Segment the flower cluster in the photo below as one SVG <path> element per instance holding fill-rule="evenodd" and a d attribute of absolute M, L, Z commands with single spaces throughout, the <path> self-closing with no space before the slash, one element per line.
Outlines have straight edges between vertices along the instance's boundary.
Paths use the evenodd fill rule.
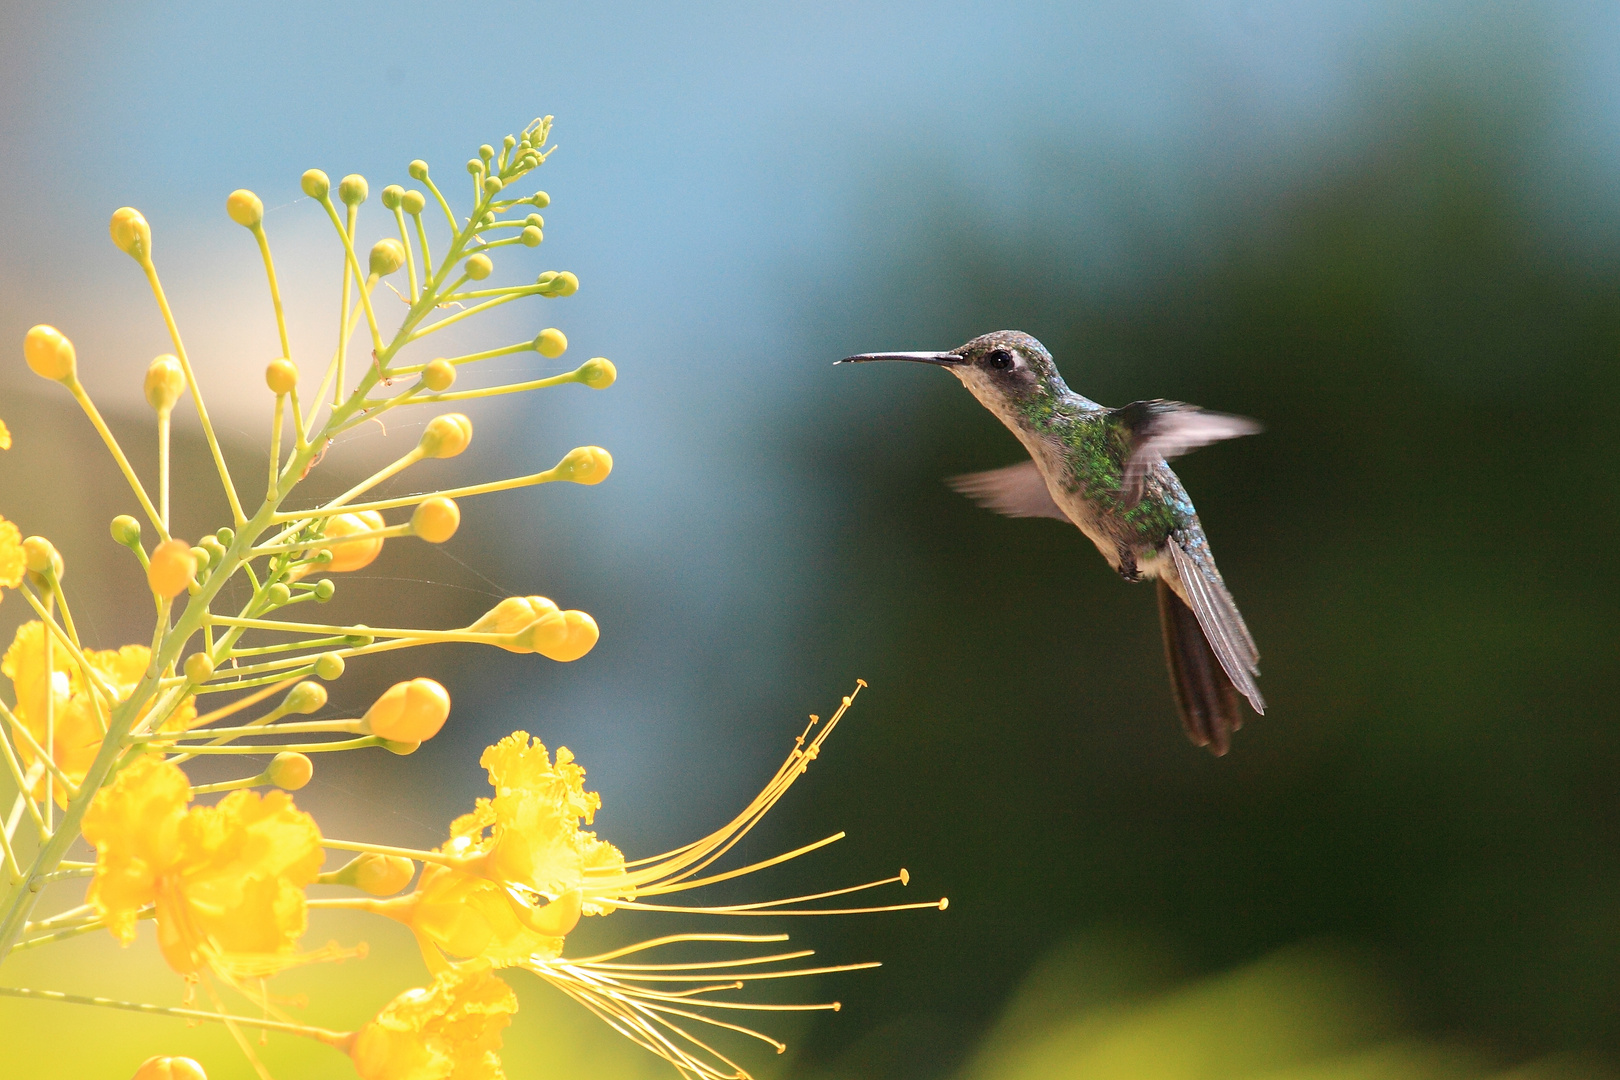
<path fill-rule="evenodd" d="M 454 388 L 480 360 L 532 352 L 551 362 L 569 348 L 562 330 L 460 356 L 417 357 L 430 335 L 517 299 L 570 297 L 580 285 L 573 273 L 546 270 L 527 284 L 492 284 L 497 249 L 541 245 L 547 194 L 513 195 L 514 185 L 549 157 L 549 116 L 471 158 L 472 206 L 459 217 L 421 160 L 407 166 L 414 188 L 391 184 L 380 192 L 389 233 L 362 251 L 359 211 L 370 195 L 365 178 L 306 171 L 300 188 L 326 212 L 341 249 L 340 337 L 313 384 L 293 356 L 260 198 L 244 189 L 226 199 L 227 216 L 250 233 L 263 263 L 281 351 L 263 369 L 271 404 L 267 464 L 250 499 L 229 470 L 154 260 L 153 230 L 141 212 L 125 207 L 111 216 L 111 239 L 144 273 L 174 349 L 149 364 L 142 389 L 156 416 L 158 463 L 155 489 L 137 474 L 81 381 L 76 347 L 58 328 L 35 325 L 22 344 L 27 367 L 74 397 L 128 482 L 136 513 L 114 516 L 109 530 L 147 584 L 156 616 L 151 643 L 96 649 L 81 636 L 64 582 L 67 566 L 54 545 L 0 516 L 0 598 L 13 591 L 32 611 L 0 659 L 11 700 L 0 697 L 0 753 L 17 801 L 0 825 L 0 964 L 11 953 L 102 930 L 126 946 L 150 920 L 165 962 L 186 981 L 188 1006 L 174 1008 L 5 986 L 0 994 L 161 1013 L 316 1039 L 346 1053 L 366 1080 L 470 1080 L 501 1077 L 501 1033 L 518 1007 L 506 973 L 526 973 L 556 987 L 690 1078 L 746 1077 L 746 1071 L 695 1032 L 703 1024 L 779 1042 L 724 1018 L 749 1003 L 728 996 L 753 981 L 873 966 L 802 967 L 805 950 L 676 963 L 626 962 L 624 958 L 690 942 L 779 943 L 784 934 L 673 933 L 584 958 L 563 955 L 580 919 L 636 911 L 737 915 L 816 914 L 944 906 L 944 900 L 869 908 L 827 908 L 820 900 L 908 880 L 906 874 L 805 896 L 720 907 L 676 906 L 667 897 L 755 871 L 822 847 L 837 835 L 746 867 L 715 868 L 814 760 L 854 694 L 823 724 L 815 717 L 763 791 L 722 829 L 665 854 L 633 860 L 589 829 L 601 804 L 571 753 L 519 731 L 487 748 L 480 760 L 494 792 L 449 824 L 445 842 L 427 851 L 331 838 L 292 796 L 312 778 L 316 754 L 378 747 L 406 755 L 443 730 L 452 712 L 446 688 L 422 675 L 395 683 L 358 716 L 329 716 L 327 687 L 356 659 L 431 643 L 464 642 L 571 663 L 590 652 L 600 633 L 592 617 L 539 596 L 510 596 L 464 628 L 383 628 L 300 617 L 299 605 L 331 601 L 338 576 L 373 564 L 390 540 L 449 541 L 471 496 L 554 482 L 596 485 L 613 469 L 607 450 L 580 446 L 539 472 L 402 497 L 374 498 L 373 488 L 423 462 L 459 456 L 473 439 L 473 420 L 458 410 L 431 416 L 411 450 L 333 499 L 299 506 L 299 485 L 343 433 L 393 410 L 441 406 L 571 384 L 602 390 L 616 382 L 615 365 L 598 356 L 568 371 L 494 385 Z M 334 1031 L 294 1021 L 265 985 L 285 968 L 361 955 L 364 945 L 304 947 L 311 909 L 353 908 L 407 925 L 419 946 L 429 985 L 404 991 L 356 1031 Z M 170 422 L 186 399 L 196 411 L 231 518 L 193 543 L 171 529 Z M 268 761 L 236 779 L 195 784 L 184 766 L 202 756 Z M 135 1071 L 141 1080 L 204 1075 L 189 1058 L 152 1057 Z M 87 882 L 83 903 L 35 918 L 41 896 Z M 397 325 L 376 302 L 381 283 L 405 304 Z M 449 231 L 436 261 L 429 244 L 435 206 Z M 81 838 L 95 851 L 93 862 L 66 857 Z M 239 995 L 253 1007 L 234 1015 L 221 992 Z M 269 1075 L 246 1039 L 237 1039 L 261 1076 Z M 188 1007 L 200 986 L 215 1008 Z M 350 895 L 310 894 L 315 885 L 351 890 Z M 355 856 L 328 871 L 329 852 Z M 0 452 L 12 442 L 0 423 Z"/>

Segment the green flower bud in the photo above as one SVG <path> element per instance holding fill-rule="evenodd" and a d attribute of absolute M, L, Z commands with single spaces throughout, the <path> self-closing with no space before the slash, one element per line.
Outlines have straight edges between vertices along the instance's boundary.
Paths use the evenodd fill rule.
<path fill-rule="evenodd" d="M 204 536 L 197 545 L 208 553 L 210 568 L 218 566 L 226 554 L 226 548 L 215 535 Z"/>
<path fill-rule="evenodd" d="M 422 382 L 430 391 L 441 392 L 448 389 L 456 379 L 456 367 L 444 358 L 438 358 L 428 364 L 421 373 Z"/>
<path fill-rule="evenodd" d="M 480 157 L 484 163 L 488 163 L 493 159 L 495 152 L 493 147 L 488 144 L 482 144 L 479 149 L 479 153 Z"/>
<path fill-rule="evenodd" d="M 361 204 L 367 199 L 369 192 L 368 184 L 364 177 L 357 174 L 350 174 L 342 179 L 339 184 L 338 191 L 339 199 L 347 206 L 355 207 Z"/>
<path fill-rule="evenodd" d="M 294 686 L 284 698 L 281 707 L 285 712 L 306 715 L 315 713 L 325 706 L 328 699 L 328 694 L 324 686 L 314 682 L 304 681 Z"/>
<path fill-rule="evenodd" d="M 115 246 L 143 264 L 151 258 L 151 229 L 144 216 L 135 208 L 124 207 L 114 212 L 108 226 Z"/>
<path fill-rule="evenodd" d="M 539 245 L 543 240 L 543 232 L 538 226 L 530 225 L 524 228 L 520 234 L 521 242 L 528 247 L 534 247 Z"/>
<path fill-rule="evenodd" d="M 580 366 L 575 373 L 577 380 L 591 389 L 604 389 L 612 385 L 616 380 L 616 366 L 606 357 L 595 357 Z"/>
<path fill-rule="evenodd" d="M 525 225 L 543 229 L 544 225 L 544 219 L 539 213 L 530 213 L 525 219 Z"/>
<path fill-rule="evenodd" d="M 74 376 L 76 368 L 76 352 L 70 340 L 52 325 L 40 324 L 31 328 L 25 336 L 24 351 L 28 367 L 39 376 L 56 381 L 66 381 Z"/>
<path fill-rule="evenodd" d="M 539 209 L 543 209 L 549 206 L 550 199 L 548 194 L 543 191 L 538 191 L 530 197 L 529 202 Z"/>
<path fill-rule="evenodd" d="M 380 196 L 382 204 L 388 210 L 392 211 L 400 208 L 404 190 L 401 185 L 391 184 L 383 189 Z"/>
<path fill-rule="evenodd" d="M 400 242 L 390 237 L 377 241 L 370 252 L 369 267 L 370 273 L 383 277 L 396 272 L 406 262 L 406 253 Z"/>
<path fill-rule="evenodd" d="M 498 176 L 490 175 L 483 180 L 482 187 L 485 193 L 492 196 L 499 193 L 502 189 L 504 185 L 502 181 Z"/>
<path fill-rule="evenodd" d="M 424 193 L 413 189 L 405 192 L 400 201 L 401 208 L 408 214 L 417 215 L 421 213 L 425 207 L 426 202 Z"/>
<path fill-rule="evenodd" d="M 558 358 L 567 350 L 567 340 L 563 332 L 556 328 L 548 328 L 541 331 L 534 340 L 533 348 L 547 358 Z"/>
<path fill-rule="evenodd" d="M 314 672 L 319 678 L 325 681 L 333 681 L 341 677 L 345 669 L 345 662 L 343 658 L 335 653 L 328 652 L 320 655 L 314 663 Z"/>
<path fill-rule="evenodd" d="M 221 527 L 215 534 L 220 543 L 228 548 L 234 541 L 236 533 L 229 527 Z"/>
<path fill-rule="evenodd" d="M 306 195 L 317 200 L 326 199 L 330 189 L 330 181 L 328 175 L 318 169 L 310 169 L 303 174 L 301 180 L 301 188 Z"/>
<path fill-rule="evenodd" d="M 200 582 L 201 578 L 210 567 L 211 563 L 210 553 L 204 548 L 200 546 L 193 546 L 189 549 L 195 566 L 195 577 Z"/>
<path fill-rule="evenodd" d="M 206 683 L 211 677 L 215 669 L 214 661 L 205 653 L 197 652 L 188 657 L 185 661 L 183 667 L 185 676 L 192 684 L 199 685 Z"/>
<path fill-rule="evenodd" d="M 479 159 L 469 159 L 466 164 L 466 169 L 469 174 L 475 177 L 482 175 L 484 171 L 484 162 Z"/>
<path fill-rule="evenodd" d="M 362 633 L 354 633 L 345 636 L 345 642 L 348 647 L 357 648 L 368 646 L 376 641 L 374 635 Z M 364 624 L 356 623 L 353 628 L 357 630 L 365 630 L 370 628 Z"/>
<path fill-rule="evenodd" d="M 140 544 L 141 528 L 140 523 L 130 515 L 119 515 L 112 519 L 110 530 L 111 535 L 115 542 L 125 547 L 134 548 Z"/>
<path fill-rule="evenodd" d="M 178 359 L 171 355 L 165 354 L 154 359 L 148 367 L 144 381 L 144 393 L 149 404 L 160 413 L 169 412 L 186 388 L 186 381 L 183 369 Z"/>
<path fill-rule="evenodd" d="M 516 144 L 518 139 L 514 136 L 509 134 L 503 138 L 503 148 L 509 152 Z"/>
<path fill-rule="evenodd" d="M 306 786 L 313 776 L 313 764 L 311 759 L 303 754 L 295 752 L 282 752 L 275 755 L 264 774 L 265 778 L 276 787 L 288 791 L 296 791 Z"/>
<path fill-rule="evenodd" d="M 484 229 L 492 227 L 496 220 L 493 212 L 486 212 L 479 220 L 479 228 Z"/>
<path fill-rule="evenodd" d="M 279 582 L 270 586 L 266 593 L 266 597 L 270 606 L 279 607 L 288 603 L 291 599 L 291 592 L 289 587 L 284 583 Z"/>
<path fill-rule="evenodd" d="M 335 584 L 330 578 L 324 578 L 316 583 L 312 591 L 318 603 L 324 603 L 332 599 L 335 593 Z"/>
<path fill-rule="evenodd" d="M 564 271 L 558 274 L 554 288 L 553 295 L 561 297 L 571 296 L 578 290 L 579 284 L 578 277 L 571 272 Z"/>
<path fill-rule="evenodd" d="M 493 267 L 492 260 L 485 254 L 479 253 L 469 257 L 464 263 L 464 271 L 471 280 L 481 281 L 487 278 L 492 272 Z"/>
<path fill-rule="evenodd" d="M 226 206 L 228 216 L 236 223 L 249 229 L 261 224 L 264 212 L 262 200 L 254 193 L 245 189 L 238 189 L 228 196 Z"/>
<path fill-rule="evenodd" d="M 408 174 L 414 179 L 421 181 L 425 180 L 428 176 L 429 170 L 428 164 L 424 161 L 420 159 L 415 159 L 408 164 Z"/>

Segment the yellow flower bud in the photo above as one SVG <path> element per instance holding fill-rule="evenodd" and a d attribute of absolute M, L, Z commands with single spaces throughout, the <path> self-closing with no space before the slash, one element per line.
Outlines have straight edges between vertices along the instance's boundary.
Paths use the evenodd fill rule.
<path fill-rule="evenodd" d="M 459 508 L 453 500 L 443 497 L 432 497 L 419 504 L 413 513 L 411 524 L 413 533 L 424 541 L 435 544 L 444 543 L 453 536 L 459 527 L 460 517 Z"/>
<path fill-rule="evenodd" d="M 144 382 L 144 393 L 149 405 L 160 413 L 169 412 L 186 388 L 186 381 L 183 369 L 178 359 L 172 355 L 164 354 L 154 359 L 148 367 Z"/>
<path fill-rule="evenodd" d="M 350 864 L 354 869 L 350 883 L 372 896 L 391 896 L 403 890 L 410 882 L 416 871 L 415 863 L 407 857 L 365 852 Z"/>
<path fill-rule="evenodd" d="M 558 606 L 548 598 L 536 596 L 524 597 L 509 597 L 503 600 L 468 628 L 474 632 L 507 635 L 515 634 L 527 628 L 538 619 L 559 612 Z M 508 651 L 521 652 L 532 651 L 526 648 L 508 648 Z"/>
<path fill-rule="evenodd" d="M 525 219 L 525 225 L 541 229 L 544 227 L 544 219 L 539 213 L 530 213 Z"/>
<path fill-rule="evenodd" d="M 130 1080 L 207 1080 L 206 1074 L 198 1062 L 188 1057 L 154 1056 L 142 1063 Z"/>
<path fill-rule="evenodd" d="M 535 225 L 527 225 L 520 233 L 521 242 L 528 247 L 535 247 L 543 242 L 543 232 L 541 228 Z"/>
<path fill-rule="evenodd" d="M 586 485 L 594 485 L 606 479 L 611 472 L 612 456 L 603 448 L 590 446 L 573 449 L 555 468 L 559 479 Z"/>
<path fill-rule="evenodd" d="M 361 511 L 353 513 L 335 515 L 329 518 L 325 528 L 323 546 L 331 551 L 332 559 L 325 569 L 336 572 L 348 572 L 368 566 L 382 551 L 383 537 L 371 537 L 346 541 L 342 537 L 382 529 L 386 523 L 378 511 Z"/>
<path fill-rule="evenodd" d="M 324 578 L 316 583 L 312 591 L 318 603 L 324 603 L 330 600 L 335 593 L 335 583 L 330 579 Z"/>
<path fill-rule="evenodd" d="M 310 169 L 301 176 L 301 189 L 307 196 L 319 200 L 323 199 L 328 195 L 330 188 L 330 181 L 326 173 L 318 169 Z"/>
<path fill-rule="evenodd" d="M 563 297 L 573 295 L 579 289 L 579 282 L 577 276 L 571 272 L 565 271 L 558 274 L 554 287 L 553 295 Z"/>
<path fill-rule="evenodd" d="M 402 186 L 395 184 L 386 185 L 379 196 L 384 208 L 392 211 L 398 209 L 401 205 L 401 201 L 405 191 Z"/>
<path fill-rule="evenodd" d="M 381 739 L 381 745 L 385 750 L 398 756 L 408 756 L 415 753 L 420 747 L 421 741 Z"/>
<path fill-rule="evenodd" d="M 593 389 L 604 389 L 614 384 L 616 380 L 616 366 L 606 357 L 594 357 L 578 368 L 575 373 L 577 380 Z"/>
<path fill-rule="evenodd" d="M 571 662 L 587 654 L 599 640 L 599 629 L 593 618 L 583 611 L 569 610 L 545 616 L 536 620 L 519 639 L 533 651 L 557 662 Z"/>
<path fill-rule="evenodd" d="M 328 696 L 326 689 L 318 683 L 305 681 L 294 686 L 284 698 L 281 706 L 286 712 L 306 715 L 314 713 L 325 706 Z"/>
<path fill-rule="evenodd" d="M 537 191 L 534 195 L 530 197 L 530 202 L 539 209 L 543 209 L 549 206 L 550 200 L 549 195 L 543 191 Z"/>
<path fill-rule="evenodd" d="M 339 199 L 347 206 L 357 206 L 363 203 L 368 196 L 369 192 L 368 184 L 364 177 L 357 174 L 346 175 L 339 183 L 338 190 Z"/>
<path fill-rule="evenodd" d="M 428 174 L 429 168 L 426 162 L 420 159 L 415 159 L 408 164 L 408 174 L 414 179 L 419 181 L 425 180 Z"/>
<path fill-rule="evenodd" d="M 179 539 L 171 539 L 157 545 L 151 554 L 147 574 L 150 587 L 160 598 L 171 599 L 188 588 L 196 571 L 196 564 L 190 545 Z"/>
<path fill-rule="evenodd" d="M 291 393 L 296 389 L 299 375 L 296 365 L 287 358 L 278 358 L 267 365 L 265 376 L 267 386 L 278 395 Z"/>
<path fill-rule="evenodd" d="M 265 592 L 270 607 L 280 607 L 291 601 L 291 591 L 288 585 L 278 581 Z"/>
<path fill-rule="evenodd" d="M 346 665 L 342 656 L 332 652 L 328 652 L 320 655 L 316 660 L 314 666 L 314 672 L 317 677 L 325 681 L 333 681 L 341 677 L 345 670 Z"/>
<path fill-rule="evenodd" d="M 133 548 L 140 543 L 141 527 L 139 522 L 134 518 L 128 515 L 118 515 L 111 521 L 111 534 L 114 541 L 120 545 Z"/>
<path fill-rule="evenodd" d="M 421 191 L 410 190 L 405 192 L 401 198 L 401 207 L 407 214 L 417 215 L 422 212 L 426 204 L 426 197 Z"/>
<path fill-rule="evenodd" d="M 370 251 L 369 272 L 380 277 L 389 275 L 397 271 L 406 262 L 406 253 L 399 241 L 391 238 L 386 238 L 377 242 Z"/>
<path fill-rule="evenodd" d="M 432 738 L 444 726 L 450 711 L 450 698 L 442 685 L 431 679 L 417 678 L 396 684 L 378 698 L 363 718 L 363 730 L 387 740 L 401 742 L 420 742 Z"/>
<path fill-rule="evenodd" d="M 504 185 L 499 177 L 491 175 L 485 178 L 482 184 L 484 192 L 488 195 L 494 195 L 499 193 Z"/>
<path fill-rule="evenodd" d="M 539 333 L 534 342 L 534 348 L 546 358 L 559 358 L 567 349 L 567 340 L 563 332 L 555 328 L 547 328 Z"/>
<path fill-rule="evenodd" d="M 470 419 L 462 413 L 440 415 L 429 422 L 419 442 L 419 447 L 427 458 L 448 458 L 456 456 L 465 450 L 470 442 L 472 427 Z"/>
<path fill-rule="evenodd" d="M 469 278 L 475 281 L 481 281 L 487 278 L 491 274 L 493 267 L 492 260 L 485 254 L 479 253 L 469 257 L 464 264 L 464 271 Z"/>
<path fill-rule="evenodd" d="M 110 233 L 115 246 L 143 264 L 151 258 L 151 229 L 144 216 L 135 208 L 123 207 L 113 213 L 109 225 Z"/>
<path fill-rule="evenodd" d="M 264 211 L 263 203 L 255 193 L 245 189 L 238 189 L 228 196 L 226 206 L 228 216 L 239 225 L 249 228 L 253 228 L 262 222 Z"/>
<path fill-rule="evenodd" d="M 275 786 L 285 791 L 296 791 L 306 786 L 313 776 L 313 762 L 308 756 L 295 752 L 282 752 L 275 755 L 265 772 L 266 779 Z"/>
<path fill-rule="evenodd" d="M 70 340 L 54 327 L 44 324 L 40 324 L 31 328 L 25 337 L 24 350 L 27 366 L 39 376 L 56 381 L 65 381 L 73 376 L 76 368 L 76 352 Z"/>
<path fill-rule="evenodd" d="M 187 679 L 194 684 L 200 685 L 207 682 L 214 672 L 214 664 L 212 660 L 206 653 L 200 652 L 193 654 L 187 658 L 183 666 L 184 673 Z"/>
<path fill-rule="evenodd" d="M 60 554 L 48 539 L 37 535 L 26 538 L 22 543 L 26 568 L 31 574 L 43 576 L 49 571 L 60 581 L 64 570 L 64 563 Z"/>
<path fill-rule="evenodd" d="M 422 382 L 430 390 L 434 392 L 441 392 L 448 389 L 454 382 L 456 377 L 456 367 L 444 358 L 438 358 L 427 364 L 421 375 Z"/>

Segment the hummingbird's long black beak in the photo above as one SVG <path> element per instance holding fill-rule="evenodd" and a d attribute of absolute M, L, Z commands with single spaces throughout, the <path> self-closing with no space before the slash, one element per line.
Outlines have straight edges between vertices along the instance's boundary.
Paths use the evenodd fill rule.
<path fill-rule="evenodd" d="M 862 354 L 854 355 L 834 363 L 836 364 L 881 361 L 909 361 L 951 367 L 962 365 L 965 361 L 962 356 L 948 352 L 897 352 Z"/>

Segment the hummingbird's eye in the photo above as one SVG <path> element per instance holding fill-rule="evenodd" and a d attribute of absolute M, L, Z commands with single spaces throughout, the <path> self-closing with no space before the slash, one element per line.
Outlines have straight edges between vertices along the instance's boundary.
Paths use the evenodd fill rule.
<path fill-rule="evenodd" d="M 990 353 L 988 357 L 989 364 L 993 369 L 1004 371 L 1009 369 L 1013 366 L 1014 358 L 1008 350 L 998 349 Z"/>

